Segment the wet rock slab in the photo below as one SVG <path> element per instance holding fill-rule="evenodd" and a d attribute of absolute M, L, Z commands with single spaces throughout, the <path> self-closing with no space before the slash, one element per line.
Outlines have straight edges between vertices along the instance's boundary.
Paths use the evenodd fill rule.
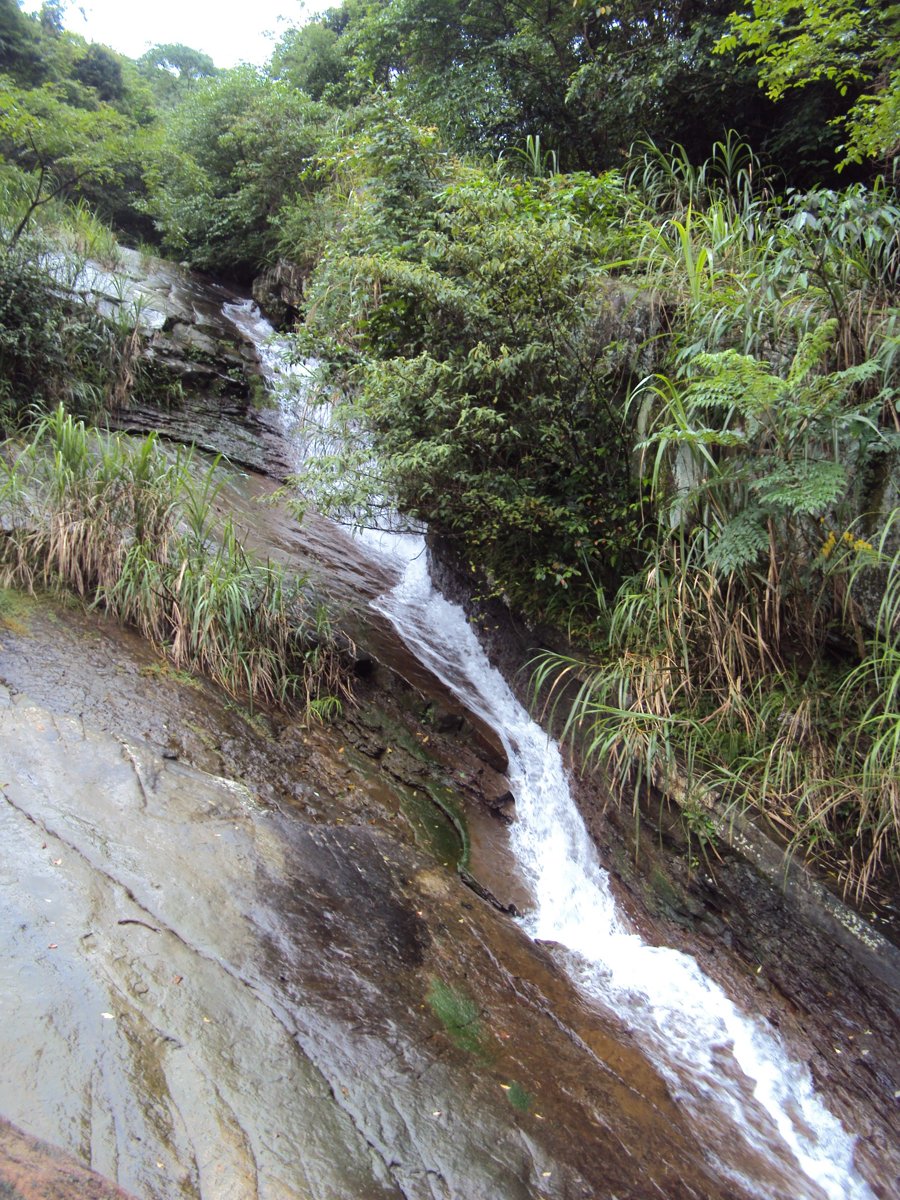
<path fill-rule="evenodd" d="M 147 671 L 146 650 L 93 621 L 45 612 L 28 618 L 33 633 L 0 631 L 0 692 L 2 980 L 0 988 L 0 1111 L 29 1133 L 55 1143 L 139 1198 L 281 1198 L 480 1197 L 738 1197 L 706 1167 L 703 1142 L 685 1124 L 659 1079 L 612 1016 L 586 1008 L 545 952 L 420 848 L 389 805 L 387 782 L 360 774 L 334 735 L 300 728 L 255 734 L 249 722 L 238 735 L 226 703 Z"/>
<path fill-rule="evenodd" d="M 7 1200 L 69 1200 L 73 1195 L 82 1200 L 133 1200 L 124 1192 L 83 1167 L 73 1158 L 54 1147 L 29 1136 L 7 1122 L 0 1120 L 0 1194 Z"/>

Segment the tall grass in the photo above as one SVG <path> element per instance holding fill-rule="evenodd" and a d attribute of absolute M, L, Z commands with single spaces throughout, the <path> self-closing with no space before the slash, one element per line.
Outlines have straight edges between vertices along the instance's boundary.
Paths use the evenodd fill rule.
<path fill-rule="evenodd" d="M 792 355 L 799 339 L 826 318 L 839 321 L 836 365 L 847 367 L 867 360 L 893 320 L 900 269 L 900 212 L 895 189 L 881 179 L 868 189 L 859 185 L 837 192 L 826 189 L 778 195 L 771 176 L 747 146 L 730 133 L 703 164 L 692 164 L 681 146 L 665 151 L 647 142 L 639 147 L 628 174 L 633 220 L 645 228 L 639 254 L 645 285 L 668 299 L 672 332 L 684 350 L 735 348 L 774 361 Z"/>
<path fill-rule="evenodd" d="M 634 386 L 628 403 L 635 433 L 635 458 L 648 501 L 644 566 L 611 597 L 598 595 L 588 657 L 543 656 L 536 665 L 535 686 L 589 762 L 602 762 L 615 788 L 641 794 L 649 785 L 677 794 L 690 807 L 717 801 L 759 811 L 802 852 L 821 859 L 861 896 L 900 864 L 900 516 L 882 511 L 900 456 L 897 398 L 900 213 L 894 192 L 884 186 L 777 196 L 747 147 L 728 137 L 705 164 L 694 166 L 683 152 L 646 147 L 629 172 L 629 204 L 644 233 L 630 274 L 659 298 L 669 325 L 666 369 Z"/>
<path fill-rule="evenodd" d="M 794 633 L 802 623 L 808 636 L 809 613 L 766 608 L 766 588 L 754 593 L 732 577 L 722 579 L 690 557 L 658 556 L 650 567 L 623 586 L 604 618 L 605 645 L 593 660 L 545 653 L 536 664 L 534 687 L 550 710 L 561 716 L 563 736 L 573 742 L 586 763 L 602 765 L 614 791 L 640 797 L 650 786 L 675 796 L 690 809 L 718 806 L 760 812 L 799 854 L 820 861 L 860 897 L 900 867 L 900 551 L 857 549 L 862 539 L 850 538 L 842 561 L 831 563 L 826 571 L 840 580 L 848 610 L 873 583 L 884 592 L 873 627 L 863 637 L 859 658 L 850 651 L 851 634 L 841 650 L 822 635 L 817 643 L 801 646 Z M 881 547 L 896 544 L 900 513 L 895 511 L 881 533 Z M 813 595 L 806 604 L 823 615 Z M 823 594 L 832 580 L 821 579 Z"/>
<path fill-rule="evenodd" d="M 273 565 L 256 562 L 245 553 L 229 520 L 218 526 L 211 507 L 216 493 L 214 467 L 202 469 L 190 454 L 166 457 L 153 434 L 140 441 L 97 433 L 59 408 L 36 423 L 26 443 L 3 443 L 0 479 L 0 518 L 6 533 L 0 544 L 0 580 L 7 587 L 65 589 L 133 626 L 164 652 L 177 668 L 204 674 L 233 695 L 299 709 L 312 716 L 332 714 L 349 694 L 346 650 L 332 630 L 324 607 L 312 598 L 305 578 L 291 578 Z"/>

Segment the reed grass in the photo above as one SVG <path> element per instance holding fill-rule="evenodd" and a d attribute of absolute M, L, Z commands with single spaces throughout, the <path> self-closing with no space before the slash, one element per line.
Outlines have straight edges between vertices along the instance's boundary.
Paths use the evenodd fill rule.
<path fill-rule="evenodd" d="M 697 167 L 678 147 L 668 154 L 644 145 L 629 174 L 630 203 L 644 233 L 631 270 L 661 300 L 671 334 L 666 368 L 634 386 L 628 403 L 647 517 L 644 566 L 611 598 L 598 594 L 589 634 L 594 653 L 584 656 L 543 655 L 535 665 L 535 692 L 589 764 L 603 763 L 614 792 L 641 797 L 650 786 L 677 795 L 690 808 L 712 802 L 762 813 L 797 852 L 819 859 L 861 898 L 900 868 L 900 520 L 883 512 L 882 487 L 898 464 L 898 283 L 900 279 L 900 207 L 887 186 L 777 195 L 757 160 L 731 136 Z"/>
<path fill-rule="evenodd" d="M 594 660 L 546 653 L 535 662 L 534 691 L 587 766 L 601 764 L 616 795 L 631 792 L 635 806 L 650 787 L 679 796 L 682 805 L 757 812 L 788 842 L 791 851 L 820 862 L 861 900 L 900 867 L 900 550 L 889 551 L 900 533 L 900 510 L 888 518 L 875 547 L 855 537 L 843 541 L 845 553 L 826 565 L 823 589 L 829 576 L 841 582 L 847 633 L 843 654 L 810 632 L 810 619 L 824 620 L 824 607 L 809 595 L 803 606 L 766 604 L 767 590 L 756 592 L 702 568 L 695 557 L 658 559 L 622 589 L 603 619 L 604 646 Z M 856 654 L 849 613 L 859 627 L 862 595 L 875 587 L 883 595 L 872 627 L 863 630 Z"/>
<path fill-rule="evenodd" d="M 349 695 L 348 650 L 331 628 L 326 609 L 313 598 L 306 578 L 293 578 L 272 564 L 256 562 L 245 553 L 230 521 L 216 522 L 213 506 L 217 488 L 215 466 L 203 468 L 190 453 L 166 456 L 154 434 L 140 440 L 98 433 L 60 408 L 38 421 L 25 441 L 2 444 L 0 480 L 0 518 L 5 534 L 0 545 L 0 584 L 31 590 L 37 587 L 68 591 L 136 628 L 163 652 L 176 669 L 204 674 L 235 697 L 299 710 L 312 717 L 333 715 Z"/>

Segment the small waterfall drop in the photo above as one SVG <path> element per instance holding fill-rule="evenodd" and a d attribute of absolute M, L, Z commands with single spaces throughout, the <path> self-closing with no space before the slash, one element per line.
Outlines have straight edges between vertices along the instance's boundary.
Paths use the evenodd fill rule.
<path fill-rule="evenodd" d="M 308 362 L 292 358 L 290 341 L 286 338 L 279 336 L 252 301 L 224 303 L 222 312 L 235 328 L 255 346 L 266 388 L 276 404 L 275 418 L 284 439 L 292 470 L 299 470 L 308 454 L 317 447 L 324 453 L 329 448 L 328 407 L 311 404 L 307 384 L 312 370 Z"/>
<path fill-rule="evenodd" d="M 733 1181 L 763 1200 L 873 1200 L 873 1192 L 854 1170 L 853 1140 L 816 1094 L 808 1067 L 790 1059 L 777 1035 L 758 1019 L 743 1014 L 691 957 L 674 949 L 647 945 L 617 910 L 608 881 L 571 793 L 559 748 L 531 718 L 487 658 L 462 609 L 439 594 L 429 578 L 424 542 L 419 536 L 367 531 L 358 533 L 374 557 L 393 562 L 400 581 L 372 605 L 390 620 L 411 651 L 471 710 L 497 731 L 509 757 L 509 783 L 517 804 L 510 838 L 518 864 L 537 902 L 522 922 L 529 936 L 559 945 L 571 976 L 581 990 L 617 1012 L 665 1077 L 673 1096 L 686 1110 L 710 1159 Z M 278 381 L 299 373 L 297 366 L 284 369 L 282 353 L 269 325 L 248 306 L 230 306 L 229 315 L 258 346 L 264 369 L 283 408 L 285 428 L 289 435 L 303 419 L 304 401 Z"/>

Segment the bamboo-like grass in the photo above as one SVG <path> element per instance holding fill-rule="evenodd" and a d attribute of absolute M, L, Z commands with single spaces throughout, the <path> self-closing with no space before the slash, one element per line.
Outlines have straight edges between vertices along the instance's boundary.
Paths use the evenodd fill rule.
<path fill-rule="evenodd" d="M 535 663 L 534 690 L 586 765 L 602 765 L 614 793 L 632 792 L 636 804 L 648 787 L 677 791 L 689 810 L 700 811 L 714 803 L 723 817 L 736 810 L 760 813 L 788 842 L 792 852 L 823 862 L 859 900 L 900 864 L 900 550 L 888 553 L 900 527 L 900 509 L 886 522 L 879 544 L 860 554 L 849 540 L 844 558 L 830 565 L 831 574 L 842 581 L 845 611 L 860 607 L 858 595 L 875 579 L 883 595 L 875 618 L 854 656 L 847 615 L 848 642 L 844 657 L 832 662 L 810 634 L 811 613 L 823 611 L 814 597 L 766 605 L 771 589 L 753 593 L 733 577 L 723 580 L 690 557 L 669 556 L 624 585 L 603 619 L 607 643 L 595 660 L 545 653 Z"/>
<path fill-rule="evenodd" d="M 59 408 L 36 423 L 25 442 L 8 441 L 0 451 L 0 522 L 5 533 L 0 541 L 0 579 L 4 586 L 66 590 L 139 630 L 181 670 L 203 674 L 236 697 L 298 710 L 311 717 L 333 715 L 349 695 L 348 649 L 333 631 L 325 607 L 313 599 L 307 579 L 291 577 L 273 564 L 256 562 L 246 554 L 229 519 L 217 525 L 212 504 L 217 491 L 215 466 L 203 467 L 189 452 L 167 457 L 153 434 L 139 441 L 94 431 Z"/>
<path fill-rule="evenodd" d="M 643 568 L 611 598 L 599 595 L 593 622 L 579 625 L 595 649 L 589 657 L 543 655 L 535 664 L 534 687 L 586 763 L 603 764 L 615 794 L 642 795 L 650 785 L 676 794 L 695 812 L 710 804 L 762 813 L 799 853 L 820 859 L 861 897 L 900 867 L 900 539 L 900 513 L 877 517 L 861 483 L 869 470 L 888 468 L 897 459 L 897 285 L 900 278 L 900 210 L 888 186 L 776 197 L 748 148 L 727 137 L 707 163 L 694 167 L 683 152 L 644 147 L 629 176 L 632 213 L 643 233 L 630 274 L 663 299 L 671 336 L 668 370 L 636 385 L 630 401 L 642 477 L 651 496 Z M 880 523 L 873 545 L 860 532 Z"/>

